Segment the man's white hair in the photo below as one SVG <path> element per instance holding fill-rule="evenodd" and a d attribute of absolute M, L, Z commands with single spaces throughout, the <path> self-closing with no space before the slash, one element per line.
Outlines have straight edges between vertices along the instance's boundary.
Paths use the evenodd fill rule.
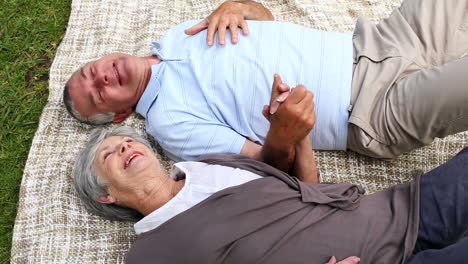
<path fill-rule="evenodd" d="M 65 106 L 67 110 L 73 117 L 82 122 L 93 125 L 99 125 L 109 123 L 113 121 L 115 116 L 115 113 L 111 112 L 100 114 L 96 114 L 92 116 L 88 117 L 83 116 L 77 111 L 75 106 L 71 98 L 69 91 L 69 86 L 68 82 L 67 82 L 64 88 L 63 97 L 63 101 Z"/>

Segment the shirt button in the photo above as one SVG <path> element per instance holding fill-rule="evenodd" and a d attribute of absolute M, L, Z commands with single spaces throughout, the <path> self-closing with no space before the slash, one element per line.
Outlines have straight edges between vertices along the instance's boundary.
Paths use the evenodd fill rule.
<path fill-rule="evenodd" d="M 155 42 L 151 43 L 154 45 L 152 46 L 158 50 L 162 49 L 161 48 L 161 45 L 157 42 Z"/>

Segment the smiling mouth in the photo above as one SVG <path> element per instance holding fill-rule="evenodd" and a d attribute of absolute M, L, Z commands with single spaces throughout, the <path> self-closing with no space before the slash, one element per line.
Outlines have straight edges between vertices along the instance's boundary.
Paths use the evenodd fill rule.
<path fill-rule="evenodd" d="M 117 68 L 115 63 L 113 63 L 113 69 L 117 80 L 120 86 L 121 84 L 122 86 L 120 75 Z"/>
<path fill-rule="evenodd" d="M 124 165 L 124 169 L 127 169 L 130 165 L 132 161 L 136 158 L 143 155 L 139 152 L 135 152 L 130 155 L 129 155 L 125 161 Z"/>

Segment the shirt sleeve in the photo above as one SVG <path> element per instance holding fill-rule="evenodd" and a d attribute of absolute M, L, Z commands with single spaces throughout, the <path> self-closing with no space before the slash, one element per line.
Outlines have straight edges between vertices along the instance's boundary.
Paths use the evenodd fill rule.
<path fill-rule="evenodd" d="M 231 153 L 240 154 L 242 148 L 245 143 L 246 138 L 229 127 L 224 125 L 206 121 L 190 122 L 177 123 L 176 128 L 166 129 L 162 128 L 158 129 L 152 128 L 148 129 L 148 131 L 162 147 L 170 158 L 176 161 L 187 160 L 197 160 L 202 155 L 216 153 Z"/>

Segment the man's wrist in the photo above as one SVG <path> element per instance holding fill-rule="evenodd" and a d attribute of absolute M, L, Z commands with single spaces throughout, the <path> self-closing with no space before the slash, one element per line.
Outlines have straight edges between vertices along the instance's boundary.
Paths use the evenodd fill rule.
<path fill-rule="evenodd" d="M 274 20 L 274 18 L 270 11 L 267 9 L 261 4 L 257 2 L 249 0 L 243 0 L 241 1 L 235 1 L 235 2 L 243 5 L 243 7 L 241 8 L 244 19 L 249 20 Z"/>
<path fill-rule="evenodd" d="M 276 168 L 282 170 L 286 172 L 291 168 L 294 162 L 295 156 L 295 146 L 291 144 L 285 144 L 285 141 L 270 135 L 273 133 L 268 133 L 266 140 L 261 152 L 262 160 L 267 163 Z"/>
<path fill-rule="evenodd" d="M 276 168 L 285 172 L 289 172 L 289 171 L 293 165 L 295 156 L 294 149 L 286 150 L 282 149 L 278 151 L 276 151 L 272 148 L 267 147 L 269 146 L 265 146 L 262 148 L 262 152 L 261 154 L 263 162 L 264 162 Z"/>
<path fill-rule="evenodd" d="M 269 153 L 275 153 L 275 156 L 289 156 L 292 154 L 290 153 L 295 153 L 295 149 L 294 146 L 279 144 L 275 143 L 271 143 L 271 144 L 267 141 L 266 140 L 264 147 L 263 145 L 263 149 Z"/>
<path fill-rule="evenodd" d="M 292 137 L 284 132 L 284 128 L 283 130 L 280 125 L 276 124 L 279 122 L 271 121 L 270 129 L 269 130 L 267 134 L 265 142 L 271 143 L 276 149 L 279 149 L 294 148 L 297 142 L 292 142 L 294 141 Z"/>
<path fill-rule="evenodd" d="M 312 146 L 309 135 L 302 139 L 296 146 L 296 151 L 299 152 L 303 150 L 307 150 L 312 149 Z"/>

